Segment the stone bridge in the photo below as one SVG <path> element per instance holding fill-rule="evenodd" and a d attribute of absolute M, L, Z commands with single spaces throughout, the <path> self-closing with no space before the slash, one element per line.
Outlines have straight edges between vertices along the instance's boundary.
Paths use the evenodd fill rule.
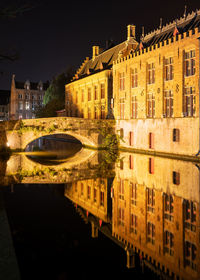
<path fill-rule="evenodd" d="M 20 150 L 24 150 L 28 144 L 34 140 L 44 136 L 56 134 L 65 134 L 70 135 L 74 137 L 80 141 L 83 145 L 97 148 L 102 145 L 102 141 L 105 135 L 102 134 L 103 129 L 107 133 L 115 133 L 115 120 L 94 120 L 78 118 L 58 117 L 52 118 L 28 119 L 22 120 L 2 122 L 0 124 L 0 146 L 9 145 L 12 150 L 18 149 Z"/>

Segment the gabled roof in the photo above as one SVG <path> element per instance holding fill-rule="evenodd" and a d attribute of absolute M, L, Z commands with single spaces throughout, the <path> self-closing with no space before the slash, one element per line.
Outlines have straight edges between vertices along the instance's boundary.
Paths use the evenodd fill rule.
<path fill-rule="evenodd" d="M 197 27 L 200 27 L 200 10 L 197 11 L 192 13 L 179 19 L 174 20 L 173 22 L 165 25 L 166 26 L 161 26 L 156 30 L 153 31 L 141 38 L 141 46 L 145 48 L 161 42 L 165 40 L 169 39 L 178 34 L 183 34 L 181 33 L 187 32 Z M 138 47 L 137 51 L 140 48 Z"/>
<path fill-rule="evenodd" d="M 18 89 L 24 89 L 25 87 L 26 82 L 15 81 L 15 87 Z M 30 89 L 33 90 L 38 90 L 38 87 L 39 83 L 35 82 L 29 82 L 30 86 Z M 42 83 L 43 85 L 43 90 L 46 90 L 48 88 L 49 84 L 47 83 Z"/>
<path fill-rule="evenodd" d="M 10 91 L 8 90 L 0 90 L 0 105 L 5 105 L 9 104 L 10 98 Z"/>
<path fill-rule="evenodd" d="M 74 79 L 78 79 L 83 78 L 91 74 L 96 73 L 103 70 L 112 68 L 113 62 L 113 61 L 117 59 L 120 54 L 124 52 L 128 49 L 133 48 L 134 44 L 135 48 L 138 43 L 134 40 L 135 41 L 125 41 L 109 49 L 108 49 L 101 53 L 93 59 L 86 58 L 86 59 L 82 65 L 77 71 Z"/>

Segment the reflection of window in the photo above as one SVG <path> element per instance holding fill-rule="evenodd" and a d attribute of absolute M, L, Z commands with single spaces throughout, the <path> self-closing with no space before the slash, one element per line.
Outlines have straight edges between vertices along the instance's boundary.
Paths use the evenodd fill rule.
<path fill-rule="evenodd" d="M 88 119 L 91 119 L 91 109 L 92 108 L 88 107 Z"/>
<path fill-rule="evenodd" d="M 88 101 L 91 101 L 91 88 L 88 88 Z"/>
<path fill-rule="evenodd" d="M 164 194 L 164 198 L 163 196 L 164 202 L 164 218 L 169 220 L 172 221 L 174 220 L 173 214 L 174 212 L 173 196 L 169 194 Z"/>
<path fill-rule="evenodd" d="M 154 174 L 154 158 L 149 158 L 149 172 L 150 174 Z"/>
<path fill-rule="evenodd" d="M 82 182 L 81 184 L 81 194 L 83 197 L 84 190 L 84 186 Z"/>
<path fill-rule="evenodd" d="M 175 128 L 173 130 L 173 142 L 179 142 L 180 140 L 180 130 Z"/>
<path fill-rule="evenodd" d="M 185 241 L 185 266 L 190 266 L 193 270 L 197 270 L 196 258 L 197 250 L 196 245 L 188 241 Z"/>
<path fill-rule="evenodd" d="M 124 180 L 120 179 L 119 186 L 119 199 L 124 200 Z"/>
<path fill-rule="evenodd" d="M 132 205 L 136 205 L 137 201 L 136 202 L 137 198 L 137 185 L 131 182 L 130 183 L 130 187 L 131 199 L 131 203 Z"/>
<path fill-rule="evenodd" d="M 94 99 L 97 100 L 98 98 L 98 88 L 96 84 L 94 87 Z"/>
<path fill-rule="evenodd" d="M 132 131 L 130 131 L 129 134 L 129 145 L 132 146 L 133 146 L 134 142 L 134 135 Z"/>
<path fill-rule="evenodd" d="M 90 199 L 91 197 L 91 186 L 88 186 L 87 189 L 87 198 Z"/>
<path fill-rule="evenodd" d="M 98 189 L 94 188 L 94 202 L 97 202 L 97 190 Z"/>
<path fill-rule="evenodd" d="M 194 232 L 196 231 L 196 215 L 197 207 L 195 202 L 187 200 L 184 200 L 184 222 L 185 228 L 186 228 Z"/>
<path fill-rule="evenodd" d="M 150 149 L 154 149 L 154 134 L 150 132 L 149 135 L 149 147 Z"/>
<path fill-rule="evenodd" d="M 98 108 L 96 107 L 94 107 L 94 118 L 97 119 L 98 119 Z"/>
<path fill-rule="evenodd" d="M 101 107 L 101 119 L 105 119 L 105 106 L 103 104 Z"/>
<path fill-rule="evenodd" d="M 104 192 L 102 190 L 100 193 L 100 205 L 103 206 L 104 206 Z"/>
<path fill-rule="evenodd" d="M 131 213 L 130 220 L 130 232 L 136 234 L 137 234 L 137 216 L 136 215 Z"/>
<path fill-rule="evenodd" d="M 82 90 L 81 93 L 81 102 L 84 102 L 84 90 Z"/>
<path fill-rule="evenodd" d="M 124 226 L 124 208 L 119 208 L 118 211 L 118 224 L 122 226 Z"/>
<path fill-rule="evenodd" d="M 170 254 L 172 257 L 174 254 L 174 236 L 171 232 L 167 231 L 165 231 L 164 234 L 164 253 Z"/>
<path fill-rule="evenodd" d="M 195 50 L 192 50 L 188 52 L 185 52 L 185 74 L 186 78 L 188 76 L 194 75 L 195 73 Z"/>
<path fill-rule="evenodd" d="M 101 99 L 104 99 L 105 97 L 105 84 L 101 84 L 100 90 L 101 94 Z"/>
<path fill-rule="evenodd" d="M 147 211 L 150 212 L 154 213 L 155 211 L 155 193 L 154 189 L 147 188 Z"/>
<path fill-rule="evenodd" d="M 129 158 L 129 168 L 132 169 L 133 169 L 133 162 L 134 160 L 133 155 L 130 155 Z"/>
<path fill-rule="evenodd" d="M 153 223 L 149 222 L 147 224 L 147 242 L 152 243 L 154 246 L 155 242 L 155 225 Z"/>
<path fill-rule="evenodd" d="M 175 171 L 173 171 L 172 176 L 173 174 L 172 178 L 173 180 L 173 184 L 178 185 L 180 184 L 180 173 Z"/>

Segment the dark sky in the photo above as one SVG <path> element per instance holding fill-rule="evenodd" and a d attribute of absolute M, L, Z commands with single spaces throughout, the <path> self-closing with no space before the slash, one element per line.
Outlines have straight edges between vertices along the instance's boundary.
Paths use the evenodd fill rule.
<path fill-rule="evenodd" d="M 136 24 L 136 31 L 140 33 L 143 25 L 146 33 L 158 28 L 161 16 L 164 24 L 182 16 L 184 12 L 184 6 L 187 5 L 187 11 L 190 12 L 200 8 L 200 0 L 192 0 L 188 1 L 184 0 L 152 1 L 137 0 L 115 1 L 103 0 L 99 1 L 57 0 L 26 0 L 13 1 L 11 0 L 0 0 L 0 7 L 7 6 L 11 4 L 19 6 L 25 3 L 32 3 L 36 7 L 13 19 L 0 19 L 1 42 L 0 49 L 15 49 L 19 52 L 20 57 L 17 61 L 0 63 L 0 72 L 3 71 L 3 75 L 0 75 L 0 89 L 10 89 L 10 85 L 12 74 L 15 74 L 17 80 L 22 81 L 29 80 L 35 82 L 40 80 L 44 81 L 53 79 L 52 77 L 68 68 L 69 66 L 73 66 L 76 70 L 87 56 L 92 57 L 92 45 L 99 45 L 104 48 L 107 40 L 112 39 L 116 44 L 126 39 L 127 24 Z"/>

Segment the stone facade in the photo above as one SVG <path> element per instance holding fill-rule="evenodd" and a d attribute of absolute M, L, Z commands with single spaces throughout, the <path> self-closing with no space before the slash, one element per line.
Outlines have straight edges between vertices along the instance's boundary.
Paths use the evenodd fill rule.
<path fill-rule="evenodd" d="M 48 84 L 44 84 L 40 81 L 39 83 L 35 83 L 31 82 L 28 80 L 25 82 L 21 82 L 15 81 L 15 75 L 13 75 L 12 79 L 11 88 L 10 109 L 10 120 L 25 119 L 30 119 L 35 118 L 35 111 L 38 106 L 42 106 L 43 102 L 44 94 L 48 86 Z"/>

